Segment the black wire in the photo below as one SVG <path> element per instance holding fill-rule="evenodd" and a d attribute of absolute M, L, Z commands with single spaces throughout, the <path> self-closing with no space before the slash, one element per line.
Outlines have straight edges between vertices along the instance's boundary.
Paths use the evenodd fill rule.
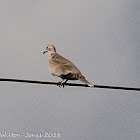
<path fill-rule="evenodd" d="M 17 82 L 28 83 L 40 84 L 44 84 L 55 85 L 60 86 L 61 84 L 57 82 L 51 82 L 41 81 L 29 80 L 15 79 L 0 78 L 0 81 Z M 101 88 L 114 89 L 127 90 L 131 90 L 140 91 L 140 88 L 127 87 L 123 87 L 111 86 L 97 85 L 93 85 L 95 86 L 91 88 Z M 69 86 L 75 86 L 86 87 L 90 87 L 88 85 L 82 84 L 69 83 L 65 83 L 64 85 Z"/>

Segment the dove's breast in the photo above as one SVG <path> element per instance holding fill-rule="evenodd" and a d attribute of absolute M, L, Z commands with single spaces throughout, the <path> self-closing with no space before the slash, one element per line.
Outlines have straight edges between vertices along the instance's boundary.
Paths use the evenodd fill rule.
<path fill-rule="evenodd" d="M 60 76 L 62 73 L 62 72 L 57 63 L 54 63 L 54 62 L 50 60 L 49 63 L 49 70 L 52 74 L 52 75 L 56 76 Z"/>

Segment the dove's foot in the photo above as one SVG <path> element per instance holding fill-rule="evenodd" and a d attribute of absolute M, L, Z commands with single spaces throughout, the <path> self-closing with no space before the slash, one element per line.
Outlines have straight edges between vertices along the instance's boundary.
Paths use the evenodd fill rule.
<path fill-rule="evenodd" d="M 68 81 L 67 79 L 64 83 L 63 81 L 65 80 L 60 81 L 58 82 L 58 86 L 61 88 L 62 86 L 64 89 L 64 84 Z"/>
<path fill-rule="evenodd" d="M 59 81 L 58 84 L 58 85 L 61 89 L 62 86 L 64 89 L 64 86 L 63 81 Z"/>

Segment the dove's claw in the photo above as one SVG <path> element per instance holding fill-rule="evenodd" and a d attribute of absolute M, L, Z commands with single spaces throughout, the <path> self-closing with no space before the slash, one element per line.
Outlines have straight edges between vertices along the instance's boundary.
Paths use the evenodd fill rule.
<path fill-rule="evenodd" d="M 61 89 L 62 86 L 64 89 L 64 86 L 63 81 L 59 81 L 58 84 L 58 85 Z"/>
<path fill-rule="evenodd" d="M 63 83 L 64 79 L 63 78 L 63 80 L 58 82 L 58 86 L 61 88 L 62 86 L 64 89 L 64 86 L 68 80 L 66 79 L 65 83 L 64 81 Z"/>

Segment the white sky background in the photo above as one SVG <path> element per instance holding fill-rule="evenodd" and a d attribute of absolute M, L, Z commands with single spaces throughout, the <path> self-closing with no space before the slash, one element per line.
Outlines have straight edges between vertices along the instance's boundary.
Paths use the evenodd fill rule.
<path fill-rule="evenodd" d="M 59 81 L 59 78 L 52 77 L 48 69 L 48 56 L 42 54 L 48 44 L 54 44 L 58 53 L 72 61 L 81 71 L 90 82 L 94 84 L 121 86 L 140 87 L 140 44 L 139 40 L 140 36 L 140 2 L 136 0 L 108 0 L 104 1 L 98 0 L 73 0 L 69 1 L 63 0 L 0 0 L 0 62 L 1 66 L 0 73 L 0 77 L 9 78 L 15 78 L 52 81 Z M 76 140 L 106 140 L 110 139 L 117 140 L 138 140 L 140 136 L 140 93 L 132 91 L 111 90 L 103 89 L 95 89 L 75 87 L 67 87 L 63 89 L 53 86 L 0 82 L 0 89 L 1 96 L 0 101 L 0 132 L 14 132 L 24 134 L 27 132 L 34 133 L 43 133 L 47 131 L 52 132 L 61 132 L 63 136 L 59 139 Z M 40 138 L 31 138 L 34 140 Z M 20 138 L 21 140 L 26 138 Z"/>

